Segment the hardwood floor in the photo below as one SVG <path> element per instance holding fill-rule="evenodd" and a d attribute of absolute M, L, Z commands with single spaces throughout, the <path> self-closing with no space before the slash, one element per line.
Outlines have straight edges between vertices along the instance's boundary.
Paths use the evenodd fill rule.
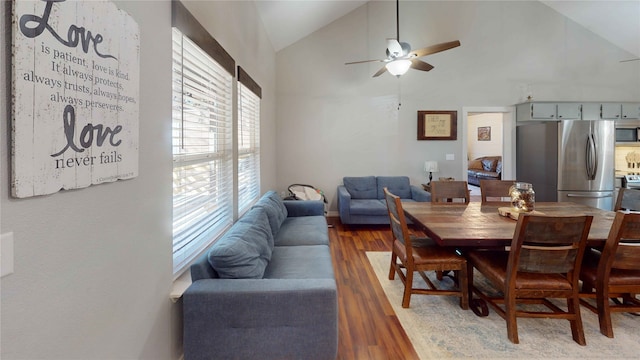
<path fill-rule="evenodd" d="M 342 225 L 338 218 L 331 217 L 327 221 L 334 226 L 329 228 L 330 244 L 338 289 L 339 327 L 338 359 L 419 359 L 411 343 L 397 318 L 368 262 L 365 251 L 391 251 L 391 232 L 388 225 L 362 226 L 353 226 Z"/>

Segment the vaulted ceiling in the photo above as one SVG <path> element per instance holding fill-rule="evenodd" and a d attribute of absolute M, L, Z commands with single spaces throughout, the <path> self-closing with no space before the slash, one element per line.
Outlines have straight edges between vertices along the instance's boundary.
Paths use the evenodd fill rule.
<path fill-rule="evenodd" d="M 369 1 L 370 0 L 289 0 L 285 1 L 255 0 L 256 6 L 275 50 L 278 51 L 290 45 L 332 22 Z M 636 57 L 640 58 L 640 0 L 615 0 L 597 1 L 590 0 L 578 1 L 546 1 L 541 2 L 631 54 L 630 58 Z"/>

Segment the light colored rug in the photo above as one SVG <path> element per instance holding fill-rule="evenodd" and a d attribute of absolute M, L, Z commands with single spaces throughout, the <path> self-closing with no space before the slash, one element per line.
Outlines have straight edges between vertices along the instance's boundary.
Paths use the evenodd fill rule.
<path fill-rule="evenodd" d="M 600 334 L 597 315 L 585 308 L 581 308 L 587 346 L 580 346 L 572 340 L 569 321 L 546 319 L 518 319 L 519 344 L 512 344 L 507 338 L 505 321 L 491 309 L 488 317 L 478 317 L 470 310 L 462 310 L 459 306 L 457 297 L 441 296 L 412 295 L 410 309 L 401 308 L 403 286 L 397 275 L 394 281 L 388 280 L 390 252 L 367 252 L 368 258 L 383 289 L 395 312 L 421 359 L 460 359 L 464 358 L 491 359 L 640 359 L 640 317 L 624 313 L 613 314 L 613 325 L 615 338 L 611 339 Z M 414 281 L 425 282 L 417 275 Z M 434 283 L 439 284 L 433 276 Z M 444 281 L 451 281 L 445 277 Z"/>

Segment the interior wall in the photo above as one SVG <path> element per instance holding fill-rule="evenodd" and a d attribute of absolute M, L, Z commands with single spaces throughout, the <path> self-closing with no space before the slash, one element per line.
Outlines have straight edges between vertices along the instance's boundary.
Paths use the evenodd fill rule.
<path fill-rule="evenodd" d="M 140 27 L 139 176 L 133 179 L 24 199 L 12 199 L 9 194 L 10 169 L 11 1 L 0 1 L 0 45 L 2 49 L 0 79 L 0 113 L 4 115 L 0 130 L 0 233 L 14 232 L 14 273 L 0 279 L 1 301 L 1 359 L 179 359 L 182 353 L 181 303 L 171 303 L 169 296 L 173 281 L 172 262 L 171 55 L 171 3 L 165 1 L 115 1 L 117 6 L 128 12 Z M 275 187 L 275 136 L 275 54 L 259 20 L 253 2 L 191 2 L 188 6 L 235 59 L 262 87 L 262 187 L 266 189 Z"/>
<path fill-rule="evenodd" d="M 282 190 L 292 183 L 308 183 L 324 190 L 330 205 L 330 214 L 336 214 L 337 205 L 335 193 L 344 176 L 385 175 L 408 175 L 414 185 L 425 181 L 424 160 L 438 160 L 441 172 L 437 175 L 461 178 L 467 153 L 463 149 L 460 118 L 464 107 L 508 107 L 524 101 L 528 94 L 535 100 L 576 101 L 638 101 L 640 97 L 640 62 L 620 63 L 628 54 L 538 1 L 400 1 L 400 39 L 418 48 L 458 39 L 462 46 L 422 58 L 436 67 L 428 73 L 411 70 L 399 79 L 387 74 L 371 78 L 383 64 L 377 62 L 345 66 L 344 62 L 385 58 L 386 38 L 395 37 L 395 2 L 371 1 L 361 7 L 277 53 L 277 140 L 278 185 Z M 458 139 L 454 141 L 417 141 L 417 114 L 418 110 L 454 110 L 458 112 Z M 452 154 L 455 160 L 445 160 L 447 154 Z"/>
<path fill-rule="evenodd" d="M 482 114 L 469 114 L 467 128 L 468 132 L 467 147 L 467 159 L 470 160 L 483 156 L 501 156 L 503 151 L 503 118 L 501 113 L 486 113 Z M 488 140 L 481 140 L 479 137 L 479 128 L 489 127 L 490 131 L 490 136 Z"/>

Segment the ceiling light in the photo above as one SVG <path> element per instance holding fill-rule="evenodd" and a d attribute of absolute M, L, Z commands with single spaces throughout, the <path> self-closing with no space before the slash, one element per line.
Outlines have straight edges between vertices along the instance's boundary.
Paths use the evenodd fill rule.
<path fill-rule="evenodd" d="M 411 66 L 412 62 L 410 60 L 404 59 L 398 59 L 400 60 L 395 60 L 390 62 L 385 65 L 388 71 L 393 75 L 398 77 L 406 73 Z"/>

